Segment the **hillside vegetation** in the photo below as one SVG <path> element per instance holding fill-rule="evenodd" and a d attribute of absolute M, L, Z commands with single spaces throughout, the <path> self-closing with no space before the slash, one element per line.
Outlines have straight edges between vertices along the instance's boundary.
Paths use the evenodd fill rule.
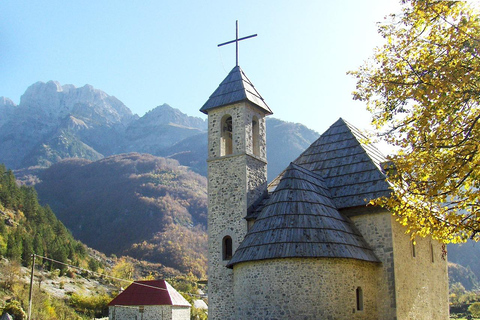
<path fill-rule="evenodd" d="M 146 154 L 131 153 L 113 156 L 94 162 L 82 159 L 65 160 L 55 164 L 40 174 L 41 182 L 36 185 L 41 202 L 50 204 L 59 218 L 72 232 L 75 237 L 91 247 L 107 254 L 124 255 L 161 264 L 178 270 L 184 273 L 191 273 L 200 278 L 206 277 L 207 236 L 206 231 L 207 203 L 206 178 L 195 173 L 180 165 L 176 160 L 161 158 Z"/>
<path fill-rule="evenodd" d="M 21 263 L 25 266 L 29 266 L 32 260 L 30 256 L 34 253 L 63 262 L 69 261 L 78 265 L 87 265 L 90 259 L 86 253 L 85 245 L 75 240 L 65 226 L 55 216 L 49 206 L 39 206 L 37 198 L 37 193 L 33 187 L 17 186 L 13 172 L 6 169 L 4 165 L 0 165 L 0 211 L 2 218 L 0 225 L 0 255 Z M 57 268 L 64 272 L 65 267 L 61 265 L 55 265 L 48 261 L 44 261 L 40 264 L 49 269 Z"/>
<path fill-rule="evenodd" d="M 34 291 L 33 309 L 32 314 L 36 320 L 49 319 L 83 319 L 64 299 L 59 300 L 45 292 L 41 287 L 42 282 L 48 283 L 47 275 L 51 278 L 67 275 L 74 278 L 74 273 L 68 270 L 66 264 L 98 270 L 101 264 L 98 260 L 89 255 L 86 246 L 73 238 L 71 234 L 67 229 L 55 216 L 49 206 L 39 206 L 36 191 L 31 187 L 18 187 L 13 173 L 0 164 L 0 211 L 1 215 L 0 226 L 0 315 L 4 312 L 8 312 L 17 319 L 25 319 L 28 302 L 28 286 L 25 282 L 29 275 L 25 273 L 26 268 L 21 268 L 32 265 L 32 253 L 62 262 L 62 264 L 37 257 L 35 264 L 37 274 L 41 269 L 42 276 L 37 276 Z M 108 300 L 110 296 L 103 296 L 103 301 Z"/>
<path fill-rule="evenodd" d="M 57 218 L 49 206 L 42 206 L 38 203 L 36 191 L 32 187 L 18 186 L 13 172 L 0 165 L 0 314 L 8 313 L 18 320 L 25 320 L 29 302 L 29 286 L 32 258 L 32 254 L 36 254 L 33 288 L 32 318 L 38 320 L 56 320 L 89 319 L 108 316 L 107 305 L 116 294 L 121 287 L 126 287 L 135 279 L 167 279 L 187 295 L 197 291 L 197 278 L 192 274 L 186 275 L 177 270 L 158 263 L 150 263 L 123 256 L 119 258 L 114 256 L 108 257 L 102 253 L 94 250 L 75 240 L 70 232 Z M 176 227 L 173 234 L 177 235 L 181 227 Z M 179 264 L 182 256 L 178 254 Z M 61 262 L 56 264 L 51 259 Z"/>

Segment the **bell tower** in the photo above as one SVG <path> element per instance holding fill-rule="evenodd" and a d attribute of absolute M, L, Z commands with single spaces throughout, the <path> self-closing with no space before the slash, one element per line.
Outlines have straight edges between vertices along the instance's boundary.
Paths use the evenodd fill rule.
<path fill-rule="evenodd" d="M 267 190 L 266 131 L 265 116 L 273 113 L 240 67 L 236 65 L 200 110 L 208 116 L 208 246 L 209 319 L 235 319 L 235 311 L 233 285 L 233 270 L 226 267 L 233 254 L 247 233 L 247 223 L 245 219 L 249 208 L 264 196 Z"/>

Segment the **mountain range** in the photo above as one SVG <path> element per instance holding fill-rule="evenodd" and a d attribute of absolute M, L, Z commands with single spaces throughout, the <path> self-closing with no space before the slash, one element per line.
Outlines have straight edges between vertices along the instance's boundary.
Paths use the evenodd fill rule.
<path fill-rule="evenodd" d="M 21 97 L 19 105 L 15 105 L 11 99 L 0 97 L 0 150 L 4 150 L 0 155 L 0 162 L 12 169 L 32 168 L 39 167 L 45 168 L 63 159 L 72 158 L 81 158 L 95 161 L 111 155 L 132 152 L 144 153 L 176 159 L 183 165 L 188 166 L 194 171 L 206 176 L 207 121 L 199 117 L 189 116 L 165 104 L 156 107 L 141 117 L 136 115 L 118 99 L 88 85 L 78 88 L 72 85 L 62 85 L 54 81 L 36 83 L 30 86 Z M 301 125 L 270 118 L 267 123 L 268 158 L 272 160 L 269 167 L 269 181 L 277 175 L 309 145 L 318 137 L 318 133 Z"/>

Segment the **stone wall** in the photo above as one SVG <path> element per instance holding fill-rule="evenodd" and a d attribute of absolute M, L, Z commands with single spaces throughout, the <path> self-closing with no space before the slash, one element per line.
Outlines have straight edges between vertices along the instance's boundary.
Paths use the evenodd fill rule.
<path fill-rule="evenodd" d="M 379 272 L 378 309 L 380 319 L 448 319 L 449 314 L 447 261 L 442 258 L 442 248 L 441 244 L 428 238 L 416 238 L 415 257 L 413 257 L 413 247 L 409 235 L 405 234 L 406 228 L 400 225 L 388 211 L 371 207 L 359 208 L 342 212 L 350 217 L 374 251 L 376 255 L 382 262 L 382 266 Z"/>
<path fill-rule="evenodd" d="M 222 251 L 222 243 L 225 236 L 230 236 L 232 240 L 232 248 L 234 253 L 247 232 L 247 223 L 244 218 L 246 214 L 246 197 L 245 156 L 227 156 L 208 163 L 208 187 L 209 191 L 208 198 L 208 240 L 209 250 L 208 254 L 209 302 L 209 314 L 212 319 L 228 319 L 232 316 L 234 311 L 233 290 L 233 274 L 231 269 L 226 268 L 227 260 L 223 260 Z"/>
<path fill-rule="evenodd" d="M 416 319 L 434 320 L 435 319 L 449 319 L 448 269 L 446 257 L 442 257 L 442 246 L 439 242 L 435 241 L 430 238 L 421 238 L 417 237 L 415 240 L 415 256 L 413 256 L 413 245 L 409 235 L 405 234 L 406 228 L 402 226 L 392 217 L 393 238 L 395 266 L 395 280 L 397 291 L 397 317 L 399 320 Z"/>
<path fill-rule="evenodd" d="M 376 307 L 377 293 L 377 273 L 379 264 L 352 259 L 298 258 L 286 258 L 284 259 L 274 259 L 241 263 L 234 266 L 234 272 L 236 315 L 236 319 L 300 319 L 304 320 L 325 319 L 379 319 Z M 358 312 L 356 301 L 356 290 L 359 286 L 363 290 L 363 310 Z"/>
<path fill-rule="evenodd" d="M 163 305 L 161 306 L 109 306 L 109 320 L 130 320 L 134 319 L 141 320 L 190 320 L 190 307 L 183 307 Z"/>
<path fill-rule="evenodd" d="M 358 208 L 353 211 L 343 213 L 350 216 L 357 228 L 361 233 L 366 241 L 374 251 L 375 255 L 379 258 L 382 263 L 378 273 L 378 284 L 377 302 L 379 319 L 396 319 L 395 273 L 394 264 L 395 266 L 391 219 L 391 215 L 388 211 L 371 207 L 366 207 L 362 208 Z"/>
<path fill-rule="evenodd" d="M 255 203 L 259 197 L 266 192 L 266 140 L 264 115 L 255 107 L 249 103 L 244 102 L 218 108 L 209 111 L 208 116 L 209 127 L 208 174 L 208 236 L 209 250 L 208 254 L 209 268 L 209 319 L 233 319 L 235 308 L 233 294 L 233 273 L 231 269 L 226 268 L 227 260 L 223 260 L 222 253 L 222 243 L 225 236 L 231 236 L 233 252 L 237 249 L 247 231 L 247 223 L 245 219 L 248 207 Z M 228 115 L 232 117 L 232 154 L 221 156 L 221 119 Z M 259 149 L 258 156 L 253 154 L 253 137 L 252 120 L 255 116 L 258 121 L 258 139 Z"/>
<path fill-rule="evenodd" d="M 266 194 L 267 190 L 267 168 L 266 163 L 256 158 L 247 155 L 246 159 L 247 193 L 247 209 L 254 204 Z"/>

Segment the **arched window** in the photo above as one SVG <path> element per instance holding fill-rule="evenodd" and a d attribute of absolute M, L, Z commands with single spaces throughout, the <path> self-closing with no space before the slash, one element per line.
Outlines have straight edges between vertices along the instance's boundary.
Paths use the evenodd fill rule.
<path fill-rule="evenodd" d="M 260 155 L 259 140 L 259 122 L 257 117 L 255 115 L 252 120 L 252 144 L 253 150 L 252 150 L 254 155 L 258 156 Z"/>
<path fill-rule="evenodd" d="M 223 260 L 230 260 L 232 257 L 233 252 L 232 251 L 232 240 L 230 236 L 225 236 L 222 241 L 222 252 Z"/>
<path fill-rule="evenodd" d="M 414 257 L 415 259 L 416 255 L 416 247 L 415 242 L 413 239 L 411 242 L 412 253 L 412 257 Z"/>
<path fill-rule="evenodd" d="M 228 155 L 233 153 L 232 133 L 233 131 L 232 118 L 230 115 L 226 115 L 222 118 L 221 125 L 221 153 L 220 151 L 221 156 Z"/>
<path fill-rule="evenodd" d="M 356 310 L 358 311 L 362 311 L 363 309 L 363 291 L 361 287 L 357 287 L 356 292 Z"/>

